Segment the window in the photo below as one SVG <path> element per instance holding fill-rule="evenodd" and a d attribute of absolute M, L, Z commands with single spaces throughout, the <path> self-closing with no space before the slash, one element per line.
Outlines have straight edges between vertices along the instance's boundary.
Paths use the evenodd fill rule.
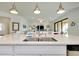
<path fill-rule="evenodd" d="M 68 27 L 68 23 L 66 22 L 67 23 L 63 23 L 63 32 L 66 33 L 67 33 Z"/>
<path fill-rule="evenodd" d="M 0 22 L 0 31 L 2 31 L 2 24 Z"/>
<path fill-rule="evenodd" d="M 37 31 L 44 31 L 44 26 L 42 25 L 38 25 L 37 27 Z"/>
<path fill-rule="evenodd" d="M 57 32 L 58 32 L 62 34 L 68 34 L 68 18 L 65 18 L 65 19 L 58 21 L 54 23 L 54 31 Z"/>

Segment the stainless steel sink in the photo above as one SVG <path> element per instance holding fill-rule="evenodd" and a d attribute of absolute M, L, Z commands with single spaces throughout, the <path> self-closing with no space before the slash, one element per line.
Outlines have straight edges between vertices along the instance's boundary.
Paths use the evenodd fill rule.
<path fill-rule="evenodd" d="M 34 38 L 30 37 L 30 38 L 25 39 L 22 41 L 49 41 L 56 42 L 57 40 L 53 38 L 48 38 L 50 37 L 46 38 L 45 37 L 41 38 Z"/>

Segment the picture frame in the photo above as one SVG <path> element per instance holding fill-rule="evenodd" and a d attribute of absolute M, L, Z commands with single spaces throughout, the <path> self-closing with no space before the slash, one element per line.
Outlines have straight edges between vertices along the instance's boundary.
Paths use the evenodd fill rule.
<path fill-rule="evenodd" d="M 26 29 L 26 25 L 23 24 L 23 28 Z"/>
<path fill-rule="evenodd" d="M 12 31 L 19 31 L 19 23 L 17 22 L 12 22 Z"/>

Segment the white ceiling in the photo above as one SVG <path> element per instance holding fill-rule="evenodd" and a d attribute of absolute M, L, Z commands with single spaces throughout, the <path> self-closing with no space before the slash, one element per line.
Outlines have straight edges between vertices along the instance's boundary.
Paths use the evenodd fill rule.
<path fill-rule="evenodd" d="M 55 19 L 53 18 L 57 15 L 56 12 L 57 11 L 59 4 L 59 2 L 38 2 L 38 5 L 41 11 L 42 12 L 38 15 L 36 15 L 33 13 L 34 7 L 35 9 L 35 4 L 37 3 L 34 2 L 16 2 L 15 5 L 16 3 L 16 7 L 19 12 L 18 16 L 19 15 L 20 15 L 24 17 L 28 20 L 31 21 L 37 18 L 41 18 L 39 17 L 44 18 L 46 19 L 49 20 Z M 66 11 L 68 11 L 74 8 L 79 7 L 79 2 L 62 2 L 63 6 L 64 7 Z M 12 6 L 13 3 L 11 2 L 0 2 L 0 11 L 10 12 L 9 11 L 9 10 Z M 52 17 L 52 18 L 51 19 L 51 17 Z"/>

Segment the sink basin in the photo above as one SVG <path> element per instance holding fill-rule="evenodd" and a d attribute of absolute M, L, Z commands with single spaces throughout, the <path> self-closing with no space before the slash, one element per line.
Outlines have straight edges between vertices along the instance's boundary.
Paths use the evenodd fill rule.
<path fill-rule="evenodd" d="M 31 38 L 24 39 L 23 41 L 51 41 L 56 42 L 57 40 L 53 38 L 44 38 L 46 37 L 40 38 L 35 38 L 31 37 Z"/>

